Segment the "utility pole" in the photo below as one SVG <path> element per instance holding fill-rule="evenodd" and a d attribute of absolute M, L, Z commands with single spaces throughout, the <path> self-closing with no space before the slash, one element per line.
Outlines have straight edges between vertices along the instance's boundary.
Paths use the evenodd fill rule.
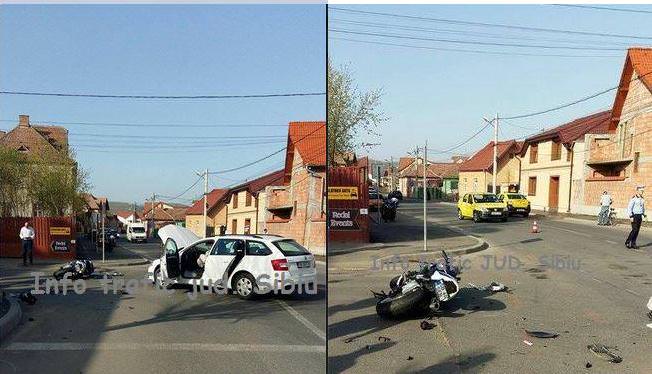
<path fill-rule="evenodd" d="M 427 186 L 426 182 L 427 166 L 427 139 L 424 146 L 423 173 L 423 230 L 423 238 L 424 236 L 423 248 L 424 252 L 427 251 Z"/>
<path fill-rule="evenodd" d="M 492 192 L 494 194 L 496 194 L 497 190 L 497 148 L 498 122 L 498 113 L 496 113 L 495 121 L 494 126 L 494 136 L 493 155 L 493 159 Z"/>
<path fill-rule="evenodd" d="M 106 204 L 102 203 L 102 210 L 101 208 L 102 216 L 102 261 L 104 264 L 105 260 L 105 222 Z"/>
<path fill-rule="evenodd" d="M 151 222 L 151 228 L 149 228 L 153 234 L 154 224 L 154 218 L 155 220 L 154 214 L 154 210 L 156 195 L 154 192 L 152 195 L 151 212 L 150 210 Z"/>
<path fill-rule="evenodd" d="M 204 199 L 203 203 L 204 207 L 203 212 L 203 237 L 206 238 L 207 236 L 207 207 L 208 185 L 208 169 L 205 169 L 204 174 Z"/>
<path fill-rule="evenodd" d="M 390 162 L 391 178 L 391 182 L 390 191 L 392 192 L 396 190 L 394 182 L 394 173 L 395 171 L 393 161 L 393 156 L 390 156 Z"/>
<path fill-rule="evenodd" d="M 493 126 L 494 131 L 493 142 L 493 160 L 492 181 L 492 193 L 496 195 L 497 189 L 497 140 L 498 132 L 499 118 L 497 113 L 495 117 L 491 121 L 486 118 L 482 117 L 484 121 Z"/>

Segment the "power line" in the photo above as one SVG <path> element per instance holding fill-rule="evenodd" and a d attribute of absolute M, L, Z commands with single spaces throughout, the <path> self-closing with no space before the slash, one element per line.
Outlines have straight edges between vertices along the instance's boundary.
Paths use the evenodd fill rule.
<path fill-rule="evenodd" d="M 596 10 L 613 11 L 619 12 L 636 13 L 652 14 L 652 11 L 645 10 L 641 10 L 622 8 L 611 7 L 597 6 L 588 5 L 568 4 L 552 4 L 550 5 L 561 7 L 567 7 L 580 8 Z"/>
<path fill-rule="evenodd" d="M 428 152 L 431 154 L 435 154 L 450 153 L 450 152 L 463 146 L 469 142 L 477 136 L 489 126 L 492 124 L 490 123 L 486 123 L 485 125 L 472 135 L 464 141 L 461 143 L 457 145 L 444 150 L 432 150 L 435 152 Z"/>
<path fill-rule="evenodd" d="M 194 187 L 204 178 L 200 176 L 201 177 L 198 177 L 196 181 L 192 184 L 189 187 L 179 194 L 169 199 L 173 200 L 178 198 L 182 196 Z"/>
<path fill-rule="evenodd" d="M 507 35 L 503 33 L 499 34 L 475 31 L 435 28 L 411 26 L 387 23 L 372 22 L 368 22 L 334 18 L 330 17 L 328 23 L 339 23 L 373 28 L 406 30 L 407 31 L 420 31 L 432 33 L 445 33 L 486 38 L 495 39 L 510 39 L 515 40 L 540 41 L 576 44 L 580 44 L 584 45 L 589 42 L 596 43 L 603 45 L 607 44 L 616 45 L 624 47 L 629 47 L 632 43 L 623 42 L 599 40 L 563 39 L 553 38 L 545 38 Z"/>
<path fill-rule="evenodd" d="M 227 95 L 206 95 L 184 96 L 169 96 L 147 95 L 125 95 L 91 94 L 56 93 L 17 91 L 0 91 L 0 94 L 7 95 L 41 96 L 62 97 L 95 98 L 139 99 L 167 99 L 171 100 L 184 99 L 228 99 L 251 98 L 267 98 L 290 97 L 315 96 L 322 96 L 326 94 L 325 92 L 286 93 L 266 94 Z"/>
<path fill-rule="evenodd" d="M 286 138 L 286 135 L 259 135 L 237 136 L 178 136 L 172 135 L 168 136 L 154 135 L 134 135 L 112 134 L 79 133 L 69 133 L 69 135 L 74 136 L 103 137 L 101 138 L 125 138 L 129 139 L 134 138 L 140 139 L 144 138 L 151 139 L 200 139 L 198 140 L 207 139 L 275 139 Z"/>
<path fill-rule="evenodd" d="M 93 122 L 77 122 L 61 121 L 39 120 L 34 120 L 33 122 L 41 124 L 66 125 L 82 125 L 91 126 L 114 127 L 161 127 L 184 128 L 209 128 L 232 127 L 238 128 L 239 127 L 287 127 L 287 124 L 209 124 L 187 123 L 182 122 L 176 123 L 157 124 L 153 123 L 137 123 Z M 16 123 L 16 119 L 0 119 L 0 122 Z"/>
<path fill-rule="evenodd" d="M 652 37 L 645 36 L 590 32 L 574 30 L 559 29 L 543 28 L 504 24 L 477 22 L 451 19 L 428 17 L 416 16 L 400 14 L 380 12 L 365 11 L 329 6 L 327 10 L 330 10 L 352 13 L 374 15 L 400 18 L 416 20 L 454 24 L 477 26 L 511 29 L 530 31 L 556 33 L 581 35 L 620 38 L 625 38 L 645 40 L 652 40 Z"/>
<path fill-rule="evenodd" d="M 501 119 L 507 119 L 507 120 L 523 118 L 535 116 L 551 112 L 575 105 L 579 103 L 584 102 L 614 90 L 618 89 L 619 85 L 595 93 L 577 100 L 567 103 L 548 109 L 535 112 L 518 115 L 513 116 L 501 117 Z M 636 77 L 630 80 L 628 83 L 638 80 L 652 73 L 652 71 L 645 74 Z"/>
<path fill-rule="evenodd" d="M 208 174 L 214 175 L 217 174 L 222 174 L 240 170 L 258 163 L 270 158 L 286 150 L 288 146 L 286 146 L 261 158 L 256 160 L 237 167 L 215 172 L 209 172 Z M 322 130 L 322 126 L 317 127 L 317 128 L 306 135 L 295 141 L 295 144 L 307 138 L 318 131 Z"/>
<path fill-rule="evenodd" d="M 504 52 L 480 50 L 475 50 L 451 48 L 439 47 L 419 46 L 402 44 L 353 39 L 337 37 L 329 37 L 329 40 L 341 40 L 360 43 L 369 44 L 392 46 L 426 50 L 446 51 L 455 52 L 479 54 L 499 55 L 506 56 L 522 56 L 545 57 L 574 58 L 623 58 L 619 55 L 575 55 L 553 54 L 543 54 L 514 52 Z"/>
<path fill-rule="evenodd" d="M 446 43 L 470 45 L 499 46 L 507 47 L 526 48 L 556 49 L 571 50 L 600 51 L 623 51 L 625 48 L 595 47 L 560 46 L 543 45 L 539 44 L 529 44 L 507 43 L 489 42 L 473 41 L 450 39 L 420 37 L 397 34 L 388 34 L 369 32 L 362 32 L 350 30 L 333 29 L 329 27 L 328 31 L 331 32 L 348 34 L 372 36 L 384 37 L 401 39 L 425 41 L 432 41 Z"/>

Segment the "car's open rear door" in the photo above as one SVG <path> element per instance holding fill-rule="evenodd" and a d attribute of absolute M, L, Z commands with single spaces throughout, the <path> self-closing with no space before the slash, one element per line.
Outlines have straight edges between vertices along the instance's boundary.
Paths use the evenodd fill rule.
<path fill-rule="evenodd" d="M 168 279 L 176 278 L 180 275 L 179 254 L 179 250 L 176 242 L 172 238 L 168 238 L 165 243 L 165 270 Z"/>

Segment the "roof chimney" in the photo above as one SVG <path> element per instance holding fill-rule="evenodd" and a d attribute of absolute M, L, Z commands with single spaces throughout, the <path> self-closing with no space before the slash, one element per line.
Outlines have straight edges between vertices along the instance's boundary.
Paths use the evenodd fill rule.
<path fill-rule="evenodd" d="M 19 115 L 19 126 L 24 127 L 28 127 L 30 126 L 29 119 L 29 115 Z"/>

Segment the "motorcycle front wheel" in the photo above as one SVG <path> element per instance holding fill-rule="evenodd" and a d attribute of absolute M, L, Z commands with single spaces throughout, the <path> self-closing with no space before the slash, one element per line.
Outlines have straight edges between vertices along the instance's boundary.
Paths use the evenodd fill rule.
<path fill-rule="evenodd" d="M 377 302 L 376 309 L 378 315 L 384 318 L 396 318 L 414 314 L 423 310 L 426 293 L 420 286 L 406 293 L 402 293 L 392 297 L 388 297 Z"/>

